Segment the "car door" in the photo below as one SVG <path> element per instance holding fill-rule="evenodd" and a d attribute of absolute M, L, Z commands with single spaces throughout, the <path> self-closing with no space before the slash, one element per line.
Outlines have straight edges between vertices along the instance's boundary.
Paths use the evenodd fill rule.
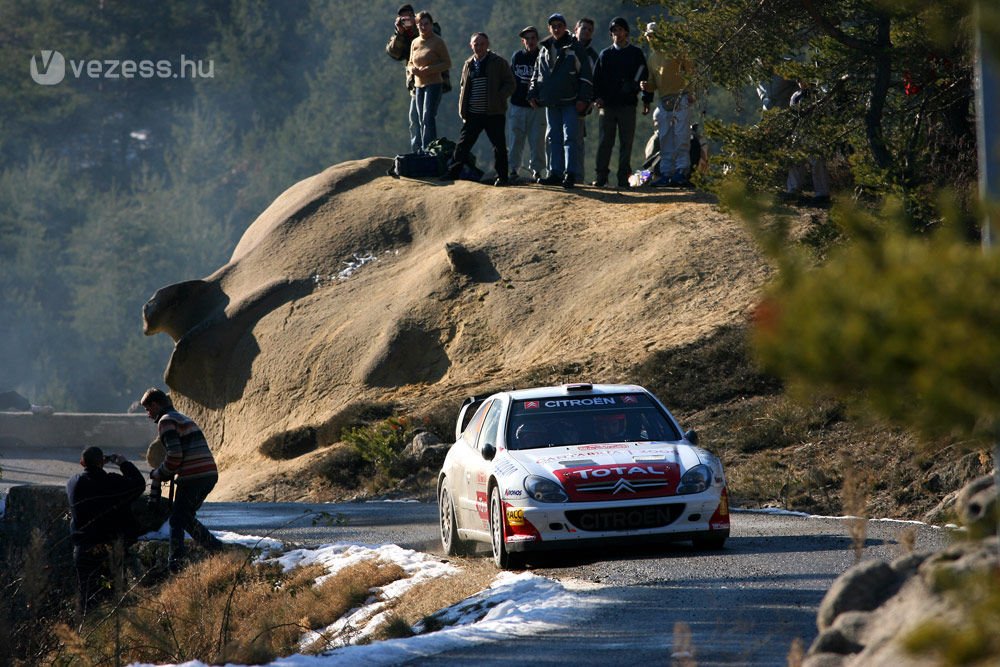
<path fill-rule="evenodd" d="M 479 436 L 486 417 L 494 401 L 488 400 L 482 404 L 472 417 L 456 444 L 458 459 L 452 482 L 456 496 L 456 510 L 458 523 L 461 528 L 479 529 L 481 525 L 478 516 L 476 482 L 482 458 L 477 448 Z"/>
<path fill-rule="evenodd" d="M 468 480 L 471 486 L 470 492 L 475 495 L 475 514 L 470 525 L 488 531 L 489 523 L 489 507 L 488 484 L 493 465 L 493 457 L 496 453 L 499 428 L 503 402 L 499 399 L 493 401 L 489 408 L 480 431 L 475 452 L 476 456 L 470 461 L 468 471 Z M 490 445 L 493 449 L 493 455 L 488 459 L 484 456 L 484 452 Z"/>

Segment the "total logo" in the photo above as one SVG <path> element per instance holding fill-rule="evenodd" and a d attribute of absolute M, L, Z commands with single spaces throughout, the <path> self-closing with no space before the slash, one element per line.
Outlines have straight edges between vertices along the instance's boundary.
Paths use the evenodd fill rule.
<path fill-rule="evenodd" d="M 580 480 L 597 480 L 610 477 L 629 478 L 644 478 L 652 476 L 667 476 L 666 467 L 661 464 L 647 464 L 643 465 L 612 465 L 589 468 L 570 469 L 564 473 L 567 478 L 576 478 Z"/>

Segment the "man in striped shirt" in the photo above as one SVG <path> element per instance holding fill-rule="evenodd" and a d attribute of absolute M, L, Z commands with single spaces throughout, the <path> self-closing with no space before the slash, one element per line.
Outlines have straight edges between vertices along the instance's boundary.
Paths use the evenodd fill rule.
<path fill-rule="evenodd" d="M 489 50 L 489 38 L 484 32 L 473 33 L 470 44 L 473 54 L 463 65 L 459 103 L 459 111 L 463 124 L 453 158 L 449 166 L 448 177 L 457 178 L 477 139 L 484 130 L 494 149 L 494 164 L 497 176 L 494 185 L 501 186 L 508 184 L 508 153 L 505 133 L 507 101 L 517 86 L 508 61 Z"/>
<path fill-rule="evenodd" d="M 174 478 L 176 489 L 169 519 L 170 537 L 168 564 L 170 571 L 175 573 L 182 569 L 186 549 L 184 543 L 185 531 L 207 551 L 214 552 L 222 550 L 222 543 L 195 517 L 196 513 L 218 481 L 218 469 L 208 444 L 199 426 L 190 418 L 175 410 L 171 400 L 162 390 L 151 388 L 145 392 L 140 401 L 150 419 L 156 423 L 159 437 L 166 450 L 166 456 L 162 463 L 149 474 L 155 482 Z"/>

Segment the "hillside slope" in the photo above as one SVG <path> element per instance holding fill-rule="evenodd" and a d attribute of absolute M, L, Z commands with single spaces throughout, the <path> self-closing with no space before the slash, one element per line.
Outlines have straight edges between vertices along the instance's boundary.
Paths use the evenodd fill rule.
<path fill-rule="evenodd" d="M 510 385 L 535 368 L 571 365 L 565 380 L 613 381 L 651 352 L 688 343 L 745 318 L 770 270 L 739 224 L 719 211 L 707 194 L 651 190 L 636 192 L 582 189 L 571 192 L 538 187 L 494 188 L 467 182 L 448 184 L 386 177 L 387 159 L 374 158 L 335 166 L 286 190 L 247 230 L 228 263 L 205 279 L 165 287 L 145 306 L 146 333 L 166 332 L 177 342 L 166 377 L 180 404 L 203 425 L 226 473 L 213 498 L 236 498 L 274 472 L 276 464 L 259 454 L 260 444 L 285 433 L 306 434 L 323 446 L 337 435 L 323 429 L 354 403 L 391 402 L 414 409 L 433 400 L 459 399 L 477 387 Z M 284 474 L 309 460 L 280 463 Z"/>

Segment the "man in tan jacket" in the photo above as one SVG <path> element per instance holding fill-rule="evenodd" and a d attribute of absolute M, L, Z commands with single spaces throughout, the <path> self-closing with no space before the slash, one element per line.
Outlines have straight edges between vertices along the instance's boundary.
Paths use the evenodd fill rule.
<path fill-rule="evenodd" d="M 507 102 L 517 86 L 509 64 L 505 59 L 489 50 L 489 39 L 486 33 L 478 32 L 471 35 L 470 46 L 474 55 L 464 62 L 459 99 L 459 111 L 463 124 L 452 160 L 449 166 L 448 177 L 457 178 L 477 139 L 484 130 L 494 149 L 494 163 L 497 176 L 494 185 L 501 186 L 509 184 L 508 155 L 505 133 Z"/>
<path fill-rule="evenodd" d="M 414 78 L 416 104 L 419 117 L 420 137 L 420 149 L 426 151 L 431 142 L 437 138 L 436 117 L 443 89 L 443 73 L 452 67 L 447 47 L 443 39 L 434 33 L 433 28 L 434 23 L 431 14 L 426 11 L 420 11 L 416 16 L 418 35 L 411 44 L 407 72 Z"/>

